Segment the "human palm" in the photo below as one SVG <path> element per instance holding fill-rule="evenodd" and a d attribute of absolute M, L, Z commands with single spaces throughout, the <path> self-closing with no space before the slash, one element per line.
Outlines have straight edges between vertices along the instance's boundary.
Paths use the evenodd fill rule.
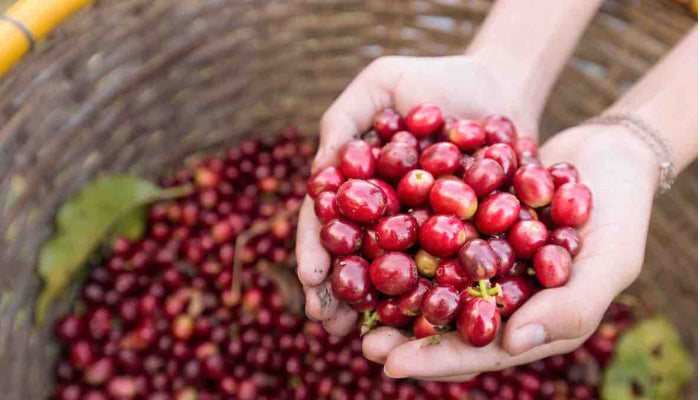
<path fill-rule="evenodd" d="M 545 165 L 563 161 L 571 162 L 578 167 L 582 182 L 589 186 L 594 195 L 594 208 L 590 219 L 580 232 L 584 245 L 575 260 L 570 281 L 562 287 L 540 291 L 519 309 L 506 323 L 498 339 L 486 347 L 476 348 L 465 343 L 454 333 L 444 334 L 441 343 L 428 345 L 422 340 L 411 340 L 394 328 L 382 327 L 365 336 L 363 348 L 367 357 L 386 364 L 385 370 L 392 376 L 461 381 L 481 372 L 501 369 L 530 362 L 550 355 L 568 352 L 579 346 L 593 333 L 610 302 L 637 277 L 643 260 L 645 240 L 657 174 L 653 154 L 629 132 L 622 128 L 583 126 L 560 133 L 542 147 L 540 157 Z"/>
<path fill-rule="evenodd" d="M 580 345 L 593 331 L 612 299 L 636 277 L 642 262 L 644 246 L 656 175 L 653 154 L 624 128 L 604 128 L 589 126 L 569 130 L 556 136 L 542 147 L 540 156 L 545 165 L 567 160 L 578 166 L 582 181 L 590 187 L 594 195 L 594 210 L 590 220 L 581 232 L 585 245 L 575 261 L 570 281 L 564 287 L 544 290 L 534 296 L 508 320 L 498 339 L 486 347 L 476 348 L 462 342 L 455 333 L 446 333 L 439 344 L 426 346 L 423 340 L 411 340 L 401 331 L 388 327 L 375 329 L 364 337 L 363 350 L 368 358 L 386 364 L 385 370 L 392 376 L 447 380 L 464 380 L 476 373 L 521 364 L 553 354 L 566 352 Z M 342 144 L 370 128 L 374 115 L 383 108 L 392 107 L 404 115 L 417 104 L 431 102 L 439 106 L 445 115 L 475 119 L 498 113 L 514 119 L 520 135 L 535 137 L 537 116 L 505 82 L 495 80 L 479 60 L 467 57 L 419 58 L 390 57 L 377 60 L 360 74 L 324 115 L 321 126 L 321 146 L 314 163 L 315 170 L 336 163 L 336 152 Z M 334 297 L 328 279 L 331 258 L 319 242 L 321 225 L 314 214 L 312 199 L 307 197 L 302 207 L 297 238 L 298 274 L 306 292 L 306 310 L 308 317 L 321 321 L 330 333 L 343 335 L 355 326 L 358 313 Z"/>
<path fill-rule="evenodd" d="M 431 102 L 440 106 L 445 115 L 477 119 L 492 114 L 508 115 L 522 131 L 531 136 L 535 133 L 536 117 L 519 105 L 520 99 L 509 88 L 506 82 L 498 81 L 489 73 L 488 66 L 475 58 L 464 56 L 431 58 L 397 57 L 384 57 L 376 60 L 360 73 L 323 116 L 321 123 L 321 143 L 313 165 L 314 170 L 337 163 L 337 152 L 342 144 L 370 128 L 375 114 L 385 108 L 392 107 L 404 115 L 419 103 Z M 356 313 L 333 296 L 327 277 L 330 266 L 330 257 L 320 244 L 318 235 L 321 227 L 313 211 L 313 201 L 307 196 L 301 210 L 297 239 L 298 275 L 305 289 L 307 315 L 311 318 L 323 321 L 329 333 L 346 334 L 356 320 Z"/>

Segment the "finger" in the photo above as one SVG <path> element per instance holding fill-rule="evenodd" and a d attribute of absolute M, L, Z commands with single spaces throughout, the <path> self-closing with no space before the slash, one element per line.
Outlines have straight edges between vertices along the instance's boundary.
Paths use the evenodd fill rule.
<path fill-rule="evenodd" d="M 451 332 L 442 335 L 440 343 L 428 342 L 424 339 L 411 341 L 396 347 L 388 355 L 385 365 L 385 373 L 394 378 L 419 377 L 424 379 L 450 377 L 499 370 L 546 357 L 553 354 L 563 353 L 572 350 L 581 344 L 583 340 L 565 340 L 547 344 L 516 356 L 511 356 L 502 348 L 498 339 L 485 347 L 475 347 L 463 342 L 456 332 Z"/>
<path fill-rule="evenodd" d="M 555 341 L 570 339 L 584 339 L 594 331 L 607 307 L 616 293 L 613 288 L 598 284 L 604 279 L 604 275 L 594 270 L 598 267 L 589 263 L 577 263 L 573 268 L 571 279 L 566 285 L 555 289 L 545 289 L 527 301 L 507 322 L 504 332 L 503 346 L 512 355 L 517 355 L 528 351 L 538 346 Z M 606 263 L 596 263 L 600 265 L 609 265 Z"/>
<path fill-rule="evenodd" d="M 410 378 L 415 379 L 426 381 L 445 382 L 462 382 L 467 381 L 473 379 L 479 375 L 479 373 L 475 373 L 471 374 L 462 374 L 449 376 L 437 377 L 422 377 L 416 376 Z"/>
<path fill-rule="evenodd" d="M 330 282 L 326 281 L 317 286 L 311 287 L 304 286 L 305 297 L 306 301 L 305 306 L 305 310 L 308 317 L 317 321 L 324 321 L 329 319 L 334 316 L 339 306 L 340 302 L 333 294 L 330 286 Z"/>
<path fill-rule="evenodd" d="M 379 363 L 384 363 L 389 352 L 396 347 L 409 341 L 410 340 L 405 334 L 398 330 L 387 326 L 383 326 L 372 330 L 363 337 L 362 348 L 364 356 L 370 360 Z"/>
<path fill-rule="evenodd" d="M 376 113 L 392 105 L 392 94 L 395 80 L 400 76 L 398 66 L 400 65 L 394 57 L 387 57 L 376 60 L 358 75 L 323 115 L 321 122 L 321 138 L 319 150 L 314 160 L 313 167 L 314 171 L 330 165 L 334 165 L 337 161 L 336 154 L 341 145 L 369 128 Z"/>
<path fill-rule="evenodd" d="M 307 195 L 300 210 L 297 234 L 296 247 L 297 263 L 298 267 L 297 272 L 298 277 L 302 284 L 306 286 L 318 286 L 327 276 L 330 266 L 331 261 L 330 256 L 320 243 L 319 235 L 322 227 L 318 219 L 315 214 L 313 200 Z"/>
<path fill-rule="evenodd" d="M 358 313 L 345 303 L 340 303 L 335 313 L 330 319 L 323 321 L 323 325 L 326 331 L 330 334 L 338 336 L 343 336 L 349 333 L 355 326 L 356 320 L 357 322 Z"/>

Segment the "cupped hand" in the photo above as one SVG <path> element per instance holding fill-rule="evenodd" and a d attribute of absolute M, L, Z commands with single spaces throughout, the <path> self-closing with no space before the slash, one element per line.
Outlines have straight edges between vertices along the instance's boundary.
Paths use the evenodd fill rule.
<path fill-rule="evenodd" d="M 384 363 L 387 374 L 395 378 L 408 377 L 449 381 L 465 380 L 481 372 L 497 370 L 526 363 L 552 355 L 568 352 L 581 345 L 594 331 L 612 300 L 638 276 L 642 263 L 652 202 L 658 176 L 658 167 L 655 157 L 646 145 L 623 127 L 585 125 L 562 132 L 546 143 L 541 150 L 540 157 L 545 165 L 563 161 L 571 162 L 578 167 L 581 181 L 590 187 L 594 200 L 592 215 L 581 231 L 583 247 L 575 259 L 570 281 L 562 287 L 542 290 L 526 302 L 503 326 L 499 337 L 486 347 L 476 348 L 462 342 L 456 333 L 446 333 L 438 344 L 426 344 L 425 339 L 412 341 L 398 330 L 384 327 L 371 332 L 364 337 L 363 348 L 366 356 L 375 361 Z"/>
<path fill-rule="evenodd" d="M 445 115 L 476 119 L 492 114 L 507 115 L 518 127 L 521 135 L 535 137 L 538 117 L 535 107 L 521 100 L 522 96 L 513 90 L 506 77 L 491 77 L 488 63 L 474 56 L 455 56 L 432 58 L 398 57 L 385 57 L 377 59 L 361 72 L 325 113 L 321 121 L 321 134 L 320 147 L 313 164 L 314 171 L 337 163 L 337 152 L 341 145 L 369 129 L 376 113 L 390 106 L 403 115 L 418 104 L 430 102 L 439 106 Z M 314 213 L 312 199 L 307 196 L 300 212 L 296 249 L 298 265 L 298 277 L 303 285 L 306 296 L 306 313 L 310 318 L 321 321 L 330 333 L 342 335 L 352 328 L 357 318 L 356 312 L 333 296 L 328 278 L 331 259 L 319 241 L 320 224 Z"/>

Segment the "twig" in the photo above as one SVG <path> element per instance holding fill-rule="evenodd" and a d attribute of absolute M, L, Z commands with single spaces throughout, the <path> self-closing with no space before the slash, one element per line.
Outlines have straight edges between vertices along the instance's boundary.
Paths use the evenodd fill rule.
<path fill-rule="evenodd" d="M 297 213 L 301 206 L 301 202 L 299 204 L 290 209 L 277 214 L 265 221 L 256 223 L 249 228 L 238 235 L 235 242 L 235 253 L 232 269 L 232 284 L 231 289 L 234 299 L 240 299 L 242 282 L 242 271 L 243 263 L 240 258 L 240 255 L 247 243 L 252 239 L 261 234 L 268 232 L 276 220 L 289 218 Z"/>

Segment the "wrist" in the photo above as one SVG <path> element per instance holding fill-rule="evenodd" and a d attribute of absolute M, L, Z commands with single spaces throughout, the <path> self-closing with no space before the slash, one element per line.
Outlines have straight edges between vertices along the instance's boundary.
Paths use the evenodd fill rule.
<path fill-rule="evenodd" d="M 586 176 L 586 169 L 594 170 L 597 176 L 605 175 L 612 180 L 620 180 L 617 185 L 618 190 L 633 188 L 637 193 L 647 195 L 652 198 L 658 186 L 659 178 L 659 160 L 651 147 L 625 126 L 619 125 L 601 125 L 591 124 L 574 127 L 563 134 L 557 135 L 546 146 L 563 147 L 560 155 L 561 159 L 548 161 L 568 161 L 582 168 L 582 177 Z"/>

